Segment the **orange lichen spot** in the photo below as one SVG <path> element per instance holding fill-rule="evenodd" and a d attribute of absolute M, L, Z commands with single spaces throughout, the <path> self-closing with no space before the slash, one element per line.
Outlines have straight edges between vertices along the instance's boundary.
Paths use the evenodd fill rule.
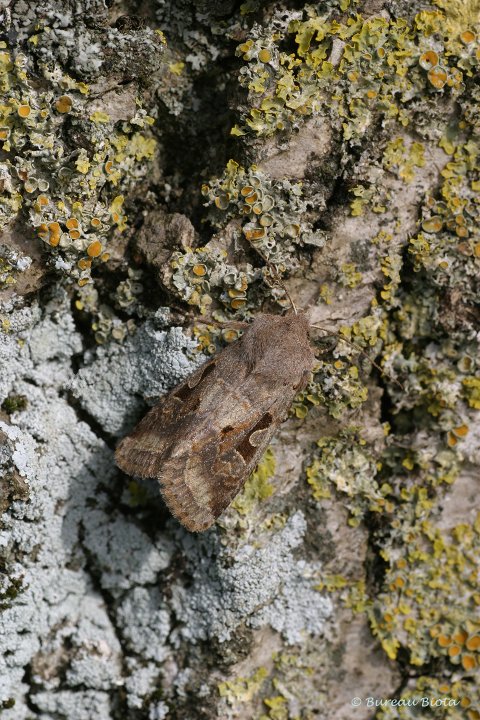
<path fill-rule="evenodd" d="M 467 714 L 468 720 L 480 720 L 480 714 L 478 711 L 474 710 L 468 710 Z"/>
<path fill-rule="evenodd" d="M 225 330 L 223 333 L 223 338 L 224 338 L 226 342 L 230 343 L 236 341 L 238 338 L 238 332 L 234 330 Z"/>
<path fill-rule="evenodd" d="M 245 197 L 254 193 L 254 188 L 251 186 L 244 186 L 240 191 L 242 196 Z"/>
<path fill-rule="evenodd" d="M 36 212 L 41 212 L 43 207 L 47 206 L 49 204 L 49 200 L 46 196 L 42 195 L 38 196 L 34 204 L 34 208 Z"/>
<path fill-rule="evenodd" d="M 465 238 L 469 236 L 469 232 L 467 228 L 463 225 L 457 225 L 456 229 L 455 230 L 457 236 L 463 238 Z"/>
<path fill-rule="evenodd" d="M 453 641 L 459 645 L 463 645 L 468 637 L 468 633 L 466 631 L 462 630 L 457 630 L 452 636 Z"/>
<path fill-rule="evenodd" d="M 77 264 L 78 266 L 81 270 L 85 270 L 91 267 L 92 261 L 90 258 L 83 258 L 79 260 Z"/>
<path fill-rule="evenodd" d="M 79 287 L 83 287 L 90 282 L 90 279 L 88 278 L 80 278 L 78 281 L 78 283 Z"/>
<path fill-rule="evenodd" d="M 422 222 L 422 228 L 425 232 L 430 233 L 436 233 L 440 231 L 443 226 L 443 222 L 441 216 L 434 216 L 427 219 Z"/>
<path fill-rule="evenodd" d="M 46 224 L 42 223 L 42 224 L 38 226 L 37 230 L 38 234 L 41 239 L 45 240 L 48 238 L 49 234 L 48 226 Z"/>
<path fill-rule="evenodd" d="M 457 645 L 451 645 L 448 650 L 448 655 L 452 658 L 457 657 L 461 652 L 461 648 Z"/>
<path fill-rule="evenodd" d="M 469 697 L 465 696 L 460 700 L 460 706 L 464 708 L 468 707 L 471 705 L 471 701 Z"/>
<path fill-rule="evenodd" d="M 256 192 L 253 193 L 245 198 L 245 203 L 249 204 L 247 205 L 251 205 L 255 204 L 258 199 L 258 196 Z"/>
<path fill-rule="evenodd" d="M 376 52 L 379 58 L 384 58 L 386 53 L 385 48 L 381 47 L 379 47 Z"/>
<path fill-rule="evenodd" d="M 230 199 L 230 195 L 229 193 L 225 193 L 225 194 L 217 196 L 216 196 L 214 201 L 217 208 L 224 210 L 228 207 Z"/>
<path fill-rule="evenodd" d="M 464 424 L 452 429 L 452 431 L 456 437 L 464 437 L 468 434 L 469 430 L 468 426 Z"/>
<path fill-rule="evenodd" d="M 67 219 L 66 224 L 67 229 L 71 230 L 76 229 L 78 229 L 79 224 L 77 219 L 73 217 L 71 217 Z"/>
<path fill-rule="evenodd" d="M 28 178 L 25 180 L 24 187 L 25 191 L 30 194 L 34 192 L 37 188 L 37 182 L 35 178 Z"/>
<path fill-rule="evenodd" d="M 69 235 L 72 240 L 76 240 L 80 238 L 81 237 L 81 233 L 79 230 L 73 229 L 69 231 Z"/>
<path fill-rule="evenodd" d="M 477 663 L 476 658 L 472 655 L 467 654 L 462 656 L 462 664 L 465 670 L 469 671 L 474 669 L 476 667 Z"/>
<path fill-rule="evenodd" d="M 447 436 L 447 445 L 450 447 L 455 447 L 458 441 L 456 437 L 454 436 L 452 432 L 449 432 Z"/>
<path fill-rule="evenodd" d="M 48 226 L 50 238 L 49 236 L 49 242 L 51 246 L 56 246 L 60 243 L 61 230 L 60 226 L 58 222 L 49 222 Z"/>
<path fill-rule="evenodd" d="M 100 256 L 100 260 L 103 262 L 107 262 L 110 258 L 110 253 L 106 252 Z"/>
<path fill-rule="evenodd" d="M 105 171 L 107 174 L 111 174 L 113 171 L 113 163 L 111 160 L 107 160 L 105 164 Z"/>
<path fill-rule="evenodd" d="M 228 295 L 233 298 L 240 297 L 244 297 L 245 291 L 245 289 L 241 290 L 239 290 L 235 288 L 232 288 L 228 290 Z"/>
<path fill-rule="evenodd" d="M 395 587 L 400 588 L 404 587 L 405 583 L 405 580 L 401 577 L 397 577 L 394 583 Z"/>
<path fill-rule="evenodd" d="M 231 304 L 232 309 L 239 309 L 245 306 L 246 302 L 246 298 L 236 298 L 231 301 L 230 306 Z"/>
<path fill-rule="evenodd" d="M 437 637 L 437 641 L 441 648 L 442 647 L 448 647 L 451 643 L 451 637 L 444 634 L 439 634 Z"/>
<path fill-rule="evenodd" d="M 101 225 L 102 224 L 100 219 L 97 217 L 93 217 L 90 222 L 91 226 L 95 228 L 99 228 Z"/>
<path fill-rule="evenodd" d="M 430 69 L 427 76 L 429 81 L 434 88 L 438 90 L 444 86 L 448 79 L 448 75 L 445 69 L 441 65 L 437 65 Z"/>
<path fill-rule="evenodd" d="M 438 55 L 435 51 L 431 50 L 425 52 L 420 56 L 419 61 L 420 66 L 425 70 L 429 70 L 437 65 L 439 60 Z"/>
<path fill-rule="evenodd" d="M 476 36 L 474 32 L 470 30 L 466 30 L 460 34 L 460 38 L 462 42 L 466 45 L 470 44 L 476 40 Z"/>
<path fill-rule="evenodd" d="M 202 277 L 206 275 L 207 269 L 205 265 L 201 264 L 197 264 L 193 266 L 192 270 L 193 274 L 199 277 Z"/>
<path fill-rule="evenodd" d="M 238 50 L 242 53 L 246 53 L 251 48 L 253 44 L 253 40 L 249 40 L 244 43 L 238 45 Z"/>
<path fill-rule="evenodd" d="M 71 97 L 67 95 L 62 95 L 56 100 L 55 107 L 58 112 L 64 114 L 70 112 L 73 103 Z"/>
<path fill-rule="evenodd" d="M 116 211 L 112 211 L 112 218 L 113 222 L 117 224 L 118 223 L 120 219 L 120 215 Z"/>
<path fill-rule="evenodd" d="M 90 244 L 87 249 L 87 254 L 91 257 L 97 257 L 101 254 L 102 250 L 102 246 L 100 242 L 96 240 L 91 243 Z"/>
<path fill-rule="evenodd" d="M 471 637 L 466 641 L 466 648 L 471 651 L 476 651 L 480 650 L 480 635 L 475 635 Z"/>
<path fill-rule="evenodd" d="M 258 54 L 258 58 L 261 62 L 266 63 L 270 61 L 272 56 L 270 51 L 267 49 L 261 49 L 259 53 Z"/>
<path fill-rule="evenodd" d="M 243 231 L 245 236 L 247 240 L 256 240 L 265 237 L 266 233 L 265 228 L 260 228 L 248 229 L 244 228 Z"/>
<path fill-rule="evenodd" d="M 366 94 L 369 99 L 373 99 L 377 97 L 377 91 L 371 89 L 369 90 L 368 90 Z"/>
<path fill-rule="evenodd" d="M 30 115 L 31 111 L 31 107 L 27 104 L 23 104 L 19 106 L 17 110 L 18 115 L 22 118 L 26 118 Z"/>
<path fill-rule="evenodd" d="M 2 127 L 1 129 L 0 127 L 0 140 L 3 141 L 8 139 L 10 132 L 9 128 Z"/>

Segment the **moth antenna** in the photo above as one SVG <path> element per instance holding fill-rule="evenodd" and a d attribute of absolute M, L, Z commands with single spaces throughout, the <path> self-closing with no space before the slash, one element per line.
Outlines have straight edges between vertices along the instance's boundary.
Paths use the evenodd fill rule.
<path fill-rule="evenodd" d="M 311 325 L 311 327 L 322 330 L 322 331 L 335 336 L 353 348 L 362 355 L 367 358 L 370 363 L 379 371 L 382 376 L 386 376 L 402 389 L 404 391 L 405 389 L 403 385 L 395 378 L 384 371 L 379 364 L 374 361 L 360 346 L 353 342 L 347 339 L 343 336 L 337 332 L 328 330 L 320 326 L 315 325 Z"/>
<path fill-rule="evenodd" d="M 198 324 L 211 325 L 209 324 L 215 325 L 221 327 L 227 326 L 238 329 L 244 329 L 249 327 L 250 323 L 243 321 L 228 320 L 222 321 L 218 321 L 212 318 L 208 318 L 204 319 L 200 318 L 195 318 L 195 322 Z"/>
<path fill-rule="evenodd" d="M 296 306 L 285 284 L 280 277 L 279 279 L 279 283 L 282 288 L 284 291 L 287 297 L 290 302 L 295 315 L 297 315 L 298 311 Z"/>

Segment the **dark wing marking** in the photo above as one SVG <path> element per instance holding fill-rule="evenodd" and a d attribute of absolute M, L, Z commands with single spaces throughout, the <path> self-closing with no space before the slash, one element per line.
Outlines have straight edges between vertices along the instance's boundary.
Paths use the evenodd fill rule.
<path fill-rule="evenodd" d="M 117 465 L 128 474 L 158 478 L 168 508 L 189 530 L 202 531 L 209 527 L 238 493 L 260 459 L 275 431 L 287 413 L 296 392 L 293 385 L 275 383 L 275 374 L 257 376 L 239 350 L 228 347 L 166 396 L 148 413 L 131 434 L 119 444 L 116 454 Z"/>
<path fill-rule="evenodd" d="M 215 447 L 207 446 L 195 455 L 185 454 L 167 461 L 162 470 L 160 481 L 162 494 L 171 512 L 188 530 L 199 532 L 207 530 L 228 506 L 239 492 L 261 458 L 279 424 L 268 411 L 244 436 L 240 443 L 227 450 L 221 446 Z"/>
<path fill-rule="evenodd" d="M 125 473 L 142 477 L 155 477 L 158 472 L 158 462 L 169 450 L 178 431 L 178 426 L 184 418 L 193 415 L 199 407 L 202 387 L 204 380 L 215 370 L 216 357 L 206 363 L 157 403 L 138 424 L 130 435 L 126 436 L 118 445 L 115 454 L 115 462 Z"/>

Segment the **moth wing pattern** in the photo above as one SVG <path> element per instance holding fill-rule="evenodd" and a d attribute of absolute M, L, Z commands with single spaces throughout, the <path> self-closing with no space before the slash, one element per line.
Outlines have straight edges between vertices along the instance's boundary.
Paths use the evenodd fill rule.
<path fill-rule="evenodd" d="M 152 477 L 158 477 L 160 459 L 168 452 L 178 433 L 178 425 L 194 411 L 198 402 L 199 386 L 201 382 L 213 369 L 216 362 L 216 358 L 206 362 L 196 371 L 159 401 L 144 417 L 137 425 L 131 434 L 125 437 L 118 445 L 115 454 L 116 463 L 125 473 L 145 478 Z"/>
<path fill-rule="evenodd" d="M 240 491 L 260 460 L 278 426 L 269 416 L 266 420 L 261 419 L 258 423 L 247 426 L 243 441 L 232 447 L 227 440 L 219 442 L 212 438 L 212 443 L 207 443 L 202 451 L 195 455 L 185 454 L 172 459 L 163 464 L 161 492 L 171 512 L 188 530 L 200 532 L 209 528 L 228 506 Z M 177 482 L 183 476 L 184 482 Z M 240 451 L 246 453 L 244 458 Z"/>
<path fill-rule="evenodd" d="M 201 367 L 151 409 L 131 434 L 122 441 L 117 449 L 116 460 L 119 467 L 129 474 L 158 479 L 162 494 L 170 510 L 189 531 L 205 531 L 232 501 L 256 466 L 276 430 L 286 415 L 296 393 L 308 380 L 313 358 L 310 346 L 302 347 L 297 338 L 288 336 L 289 325 L 283 317 L 262 315 L 277 327 L 275 338 L 268 337 L 263 343 L 261 320 L 253 324 L 241 340 L 229 346 Z M 270 324 L 262 320 L 266 330 Z"/>

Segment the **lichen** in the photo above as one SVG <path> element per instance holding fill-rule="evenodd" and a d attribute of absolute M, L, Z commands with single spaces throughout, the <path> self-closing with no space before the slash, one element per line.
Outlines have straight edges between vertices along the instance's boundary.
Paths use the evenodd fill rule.
<path fill-rule="evenodd" d="M 51 252 L 52 265 L 69 274 L 81 287 L 90 282 L 92 264 L 109 260 L 108 243 L 115 230 L 121 232 L 127 226 L 122 189 L 126 190 L 146 172 L 145 160 L 153 158 L 156 141 L 148 131 L 153 119 L 140 108 L 129 120 L 118 124 L 104 112 L 89 113 L 89 88 L 57 69 L 42 66 L 48 89 L 38 89 L 33 82 L 32 61 L 29 57 L 7 47 L 3 40 L 0 61 L 5 92 L 0 114 L 3 137 L 1 172 L 6 193 L 1 221 L 3 227 L 12 222 L 20 211 L 27 217 L 30 228 Z M 64 138 L 66 133 L 77 134 L 77 150 L 72 155 Z M 58 163 L 66 155 L 67 162 Z M 60 93 L 68 89 L 69 95 Z"/>
<path fill-rule="evenodd" d="M 353 13 L 344 21 L 330 18 L 328 13 L 321 14 L 311 6 L 281 27 L 254 26 L 248 39 L 238 46 L 237 53 L 246 63 L 239 73 L 239 82 L 248 92 L 248 109 L 232 132 L 236 137 L 250 133 L 266 136 L 298 127 L 304 118 L 324 113 L 341 119 L 344 139 L 355 145 L 380 113 L 386 122 L 393 120 L 404 127 L 417 120 L 415 110 L 407 110 L 405 103 L 436 103 L 435 94 L 449 92 L 454 98 L 463 92 L 463 75 L 471 76 L 478 64 L 475 34 L 467 35 L 474 28 L 465 26 L 462 33 L 444 35 L 442 30 L 446 15 L 438 10 L 423 10 L 416 15 L 411 25 L 404 19 L 388 19 L 377 16 L 365 18 Z M 284 44 L 286 39 L 294 41 L 294 51 L 286 51 Z"/>
<path fill-rule="evenodd" d="M 220 697 L 224 698 L 229 704 L 237 706 L 239 703 L 248 702 L 258 693 L 262 686 L 264 681 L 268 676 L 268 672 L 266 668 L 260 667 L 248 678 L 237 678 L 231 681 L 226 681 L 219 683 L 218 690 Z"/>
<path fill-rule="evenodd" d="M 33 244 L 35 236 L 40 247 L 47 251 L 47 265 L 61 275 L 65 275 L 81 289 L 94 282 L 94 277 L 106 271 L 101 266 L 109 260 L 127 226 L 126 202 L 130 193 L 148 173 L 157 153 L 157 142 L 152 126 L 155 118 L 144 109 L 145 86 L 161 68 L 165 38 L 143 23 L 136 28 L 120 24 L 105 27 L 105 8 L 97 7 L 96 23 L 84 22 L 84 13 L 69 7 L 57 8 L 55 3 L 43 3 L 40 17 L 28 2 L 6 14 L 7 25 L 17 43 L 9 45 L 4 38 L 0 43 L 0 86 L 3 92 L 0 108 L 0 184 L 3 192 L 0 204 L 0 227 L 7 230 L 19 221 Z M 0 253 L 0 284 L 14 285 L 20 272 L 25 272 L 31 259 L 11 249 L 8 254 Z M 128 331 L 116 317 L 117 333 L 100 331 L 97 336 L 103 343 L 106 338 L 122 339 Z M 107 88 L 102 76 L 113 64 L 119 83 Z M 121 84 L 122 74 L 127 75 L 135 69 L 136 84 L 125 88 Z M 104 320 L 102 310 L 97 306 L 92 310 L 93 322 Z"/>
<path fill-rule="evenodd" d="M 0 338 L 2 425 L 2 507 L 6 511 L 1 540 L 8 562 L 0 590 L 4 685 L 0 697 L 7 717 L 28 717 L 33 706 L 43 715 L 108 719 L 121 712 L 193 717 L 204 697 L 219 684 L 218 712 L 229 718 L 251 707 L 262 720 L 316 716 L 329 706 L 315 678 L 338 662 L 322 635 L 337 599 L 344 610 L 363 614 L 389 661 L 408 676 L 401 696 L 448 695 L 460 701 L 457 708 L 425 709 L 425 716 L 477 719 L 479 651 L 478 518 L 450 519 L 451 503 L 458 504 L 469 463 L 479 463 L 480 378 L 478 365 L 479 151 L 477 0 L 445 2 L 418 11 L 402 2 L 370 17 L 348 0 L 290 10 L 251 0 L 238 9 L 223 2 L 156 2 L 149 20 L 121 15 L 95 0 L 80 14 L 69 0 L 65 4 L 23 2 L 0 52 L 1 119 L 0 208 L 7 231 L 22 222 L 56 274 L 77 286 L 71 317 L 68 297 L 23 309 L 2 308 Z M 297 462 L 307 482 L 271 498 L 272 516 L 262 500 L 272 493 L 273 457 L 269 455 L 214 531 L 192 539 L 165 513 L 154 482 L 136 480 L 123 484 L 113 469 L 111 451 L 76 414 L 113 438 L 128 431 L 145 408 L 144 397 L 162 395 L 207 355 L 237 338 L 240 331 L 208 322 L 235 314 L 247 319 L 263 306 L 285 308 L 290 304 L 277 276 L 287 280 L 294 299 L 316 294 L 316 311 L 336 333 L 317 363 L 311 382 L 294 403 Z M 165 271 L 156 275 L 164 289 L 203 312 L 188 340 L 165 312 L 151 313 L 151 274 L 127 243 L 145 213 L 159 203 L 173 206 L 199 224 L 186 242 L 165 241 Z M 326 575 L 311 534 L 326 548 L 331 517 L 342 507 L 370 550 L 365 572 L 356 546 L 350 557 L 353 575 L 339 566 Z M 245 664 L 249 669 L 205 681 L 205 654 L 237 659 L 235 642 L 247 653 L 250 634 L 293 648 Z M 6 245 L 0 248 L 0 281 L 9 291 L 21 286 L 30 256 Z M 206 84 L 229 96 L 233 128 L 230 146 L 217 130 L 231 115 L 210 127 L 218 103 L 198 103 Z M 200 137 L 210 140 L 192 179 L 174 153 Z M 320 158 L 308 132 L 329 127 L 328 153 Z M 285 158 L 297 139 L 304 164 L 298 176 Z M 379 717 L 414 717 L 411 708 L 383 708 Z M 173 159 L 165 163 L 156 143 L 165 129 L 165 153 L 173 137 Z M 154 15 L 169 37 L 170 48 L 151 20 Z M 305 434 L 317 441 L 304 458 Z M 196 709 L 180 705 L 190 692 Z M 238 62 L 238 94 L 231 62 Z M 26 688 L 25 664 L 35 685 Z M 269 159 L 280 154 L 274 174 Z M 114 87 L 101 82 L 114 75 Z"/>
<path fill-rule="evenodd" d="M 269 481 L 275 474 L 276 463 L 273 449 L 268 448 L 258 466 L 247 481 L 241 492 L 232 503 L 232 507 L 241 515 L 246 515 L 251 513 L 256 504 L 270 498 L 274 491 L 274 487 Z"/>
<path fill-rule="evenodd" d="M 288 644 L 301 643 L 304 637 L 321 634 L 332 609 L 330 601 L 313 589 L 313 579 L 320 568 L 317 564 L 295 559 L 291 551 L 301 547 L 306 529 L 304 513 L 298 512 L 288 518 L 284 526 L 270 533 L 266 532 L 264 542 L 255 546 L 246 540 L 235 550 L 221 548 L 215 535 L 207 536 L 195 544 L 185 538 L 183 549 L 193 580 L 188 592 L 177 583 L 174 587 L 174 606 L 185 622 L 173 634 L 190 642 L 202 639 L 227 641 L 241 624 L 254 628 L 269 625 L 282 634 Z M 215 558 L 214 569 L 198 561 L 204 553 Z"/>

